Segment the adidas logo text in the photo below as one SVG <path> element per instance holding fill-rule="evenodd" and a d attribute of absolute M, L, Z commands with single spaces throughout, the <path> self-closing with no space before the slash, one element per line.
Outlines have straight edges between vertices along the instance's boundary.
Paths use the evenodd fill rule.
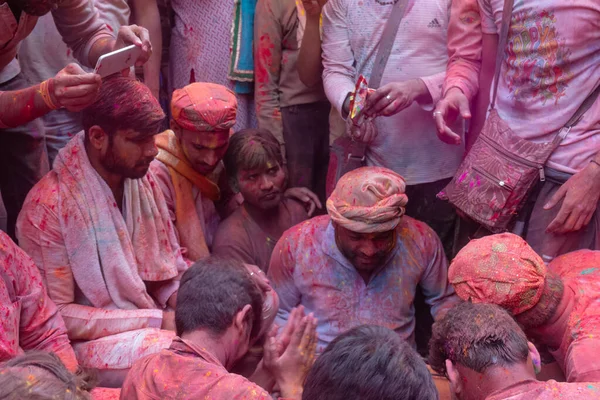
<path fill-rule="evenodd" d="M 438 18 L 434 18 L 428 25 L 429 28 L 441 28 L 441 25 L 437 19 Z"/>

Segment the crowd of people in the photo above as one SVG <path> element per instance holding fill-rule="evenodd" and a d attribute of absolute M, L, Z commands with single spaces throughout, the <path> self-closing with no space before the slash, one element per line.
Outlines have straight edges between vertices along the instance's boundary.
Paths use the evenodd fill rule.
<path fill-rule="evenodd" d="M 190 1 L 174 0 L 0 0 L 0 144 L 0 193 L 7 217 L 0 236 L 0 399 L 195 399 L 382 400 L 600 399 L 600 89 L 600 3 L 588 0 L 263 0 Z M 104 78 L 92 69 L 101 56 L 129 45 L 140 47 L 135 66 Z"/>

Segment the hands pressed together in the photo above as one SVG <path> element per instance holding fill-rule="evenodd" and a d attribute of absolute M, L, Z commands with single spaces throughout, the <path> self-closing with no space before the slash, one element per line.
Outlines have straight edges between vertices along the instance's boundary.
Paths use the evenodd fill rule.
<path fill-rule="evenodd" d="M 290 399 L 300 399 L 302 394 L 302 388 L 304 380 L 314 362 L 317 343 L 317 337 L 316 328 L 317 322 L 312 313 L 305 317 L 303 305 L 292 310 L 287 323 L 281 333 L 277 335 L 278 327 L 274 327 L 269 334 L 265 344 L 263 361 L 265 369 L 271 373 L 275 380 L 283 398 Z"/>

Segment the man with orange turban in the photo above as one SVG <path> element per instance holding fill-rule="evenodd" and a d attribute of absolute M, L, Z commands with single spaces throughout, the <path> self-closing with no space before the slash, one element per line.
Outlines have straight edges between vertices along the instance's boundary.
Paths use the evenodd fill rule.
<path fill-rule="evenodd" d="M 236 119 L 237 101 L 234 93 L 223 86 L 210 83 L 195 83 L 174 91 L 171 103 L 171 128 L 157 136 L 156 143 L 159 151 L 155 161 L 151 165 L 151 169 L 157 176 L 177 231 L 180 243 L 186 257 L 192 262 L 208 256 L 213 237 L 220 221 L 215 203 L 223 198 L 220 187 L 227 187 L 226 181 L 219 187 L 219 182 L 223 173 L 222 159 L 227 149 L 231 132 Z"/>
<path fill-rule="evenodd" d="M 232 211 L 243 201 L 241 195 L 236 196 L 230 191 L 222 160 L 228 147 L 233 125 L 236 121 L 237 103 L 235 94 L 224 86 L 211 83 L 193 83 L 185 87 L 174 91 L 171 103 L 171 130 L 167 130 L 156 137 L 156 144 L 159 150 L 156 160 L 152 162 L 150 169 L 157 177 L 175 226 L 184 255 L 190 262 L 209 256 L 215 234 L 222 217 L 226 217 Z M 285 193 L 285 197 L 294 197 L 306 204 L 313 210 L 315 205 L 321 206 L 316 195 L 305 188 L 291 188 Z"/>
<path fill-rule="evenodd" d="M 597 356 L 600 352 L 600 267 L 600 251 L 582 250 L 566 254 L 555 259 L 547 266 L 539 255 L 520 237 L 508 232 L 471 241 L 454 259 L 449 270 L 449 280 L 460 298 L 476 303 L 485 302 L 499 305 L 513 314 L 529 336 L 537 342 L 546 345 L 563 371 L 569 382 L 600 382 L 600 362 Z"/>
<path fill-rule="evenodd" d="M 301 305 L 318 319 L 317 329 L 319 340 L 318 353 L 339 334 L 362 324 L 380 325 L 395 330 L 399 336 L 414 345 L 414 329 L 415 325 L 413 301 L 417 285 L 421 286 L 434 318 L 459 301 L 447 280 L 447 263 L 441 243 L 434 231 L 425 224 L 404 215 L 407 199 L 404 179 L 393 171 L 379 167 L 363 167 L 348 173 L 341 178 L 327 203 L 328 215 L 316 217 L 286 231 L 274 249 L 268 273 L 269 280 L 280 298 L 280 309 L 276 320 L 279 325 L 284 325 L 294 307 Z"/>

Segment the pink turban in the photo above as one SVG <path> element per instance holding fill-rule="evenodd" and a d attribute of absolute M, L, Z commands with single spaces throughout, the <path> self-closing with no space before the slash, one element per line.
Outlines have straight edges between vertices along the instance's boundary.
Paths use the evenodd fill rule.
<path fill-rule="evenodd" d="M 362 167 L 347 173 L 341 177 L 326 204 L 329 215 L 334 222 L 347 229 L 354 232 L 364 233 L 383 232 L 395 229 L 404 213 L 408 198 L 405 193 L 405 181 L 400 175 L 388 169 L 380 167 Z"/>
<path fill-rule="evenodd" d="M 458 296 L 464 300 L 471 300 L 475 303 L 485 302 L 498 305 L 517 315 L 532 308 L 539 300 L 543 292 L 546 273 L 546 267 L 540 256 L 519 236 L 509 233 L 504 233 L 473 240 L 461 250 L 452 262 L 449 269 L 449 281 L 453 286 Z"/>
<path fill-rule="evenodd" d="M 225 131 L 231 129 L 236 120 L 237 104 L 237 100 L 235 94 L 224 86 L 211 83 L 193 83 L 181 89 L 175 90 L 172 97 L 171 106 L 171 113 L 173 119 L 181 128 L 192 131 Z"/>

